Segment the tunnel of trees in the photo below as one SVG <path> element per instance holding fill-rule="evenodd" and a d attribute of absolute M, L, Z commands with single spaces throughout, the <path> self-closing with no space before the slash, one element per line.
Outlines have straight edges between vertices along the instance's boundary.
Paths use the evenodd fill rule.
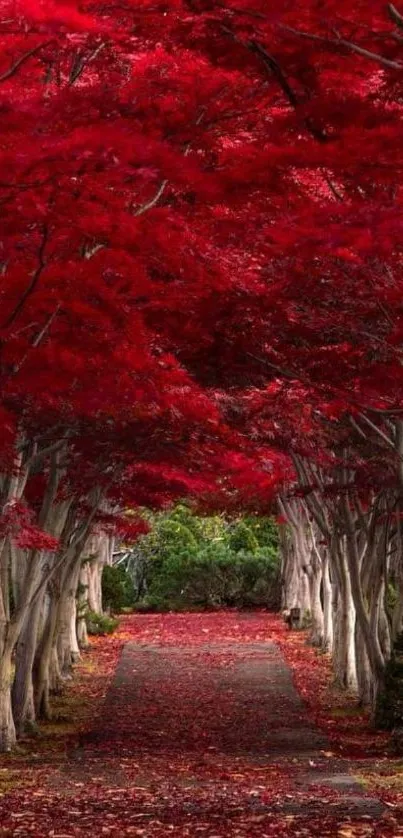
<path fill-rule="evenodd" d="M 1 0 L 0 104 L 2 115 L 0 162 L 0 749 L 12 749 L 19 732 L 51 712 L 51 695 L 62 686 L 85 641 L 82 599 L 99 611 L 101 568 L 109 563 L 112 540 L 136 545 L 136 538 L 147 539 L 148 524 L 140 510 L 164 511 L 187 498 L 203 516 L 276 518 L 282 565 L 282 607 L 311 615 L 311 642 L 331 653 L 338 682 L 375 707 L 403 621 L 402 501 L 403 481 L 403 327 L 401 137 L 403 82 L 403 11 L 379 1 L 353 3 L 311 0 L 267 4 L 266 0 L 82 0 Z M 213 562 L 213 537 L 205 534 L 204 562 Z M 217 563 L 224 563 L 232 547 L 216 549 Z"/>

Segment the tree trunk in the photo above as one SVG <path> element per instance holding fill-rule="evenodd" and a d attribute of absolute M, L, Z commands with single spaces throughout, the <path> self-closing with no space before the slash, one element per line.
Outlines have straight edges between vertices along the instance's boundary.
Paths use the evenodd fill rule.
<path fill-rule="evenodd" d="M 397 600 L 395 606 L 393 610 L 391 632 L 392 642 L 394 643 L 399 635 L 403 629 L 403 580 L 400 580 L 399 582 L 397 594 Z"/>
<path fill-rule="evenodd" d="M 308 575 L 306 571 L 301 567 L 300 570 L 299 601 L 298 604 L 301 610 L 301 627 L 303 624 L 305 619 L 311 617 L 312 613 L 311 604 L 310 589 L 310 585 Z"/>
<path fill-rule="evenodd" d="M 70 620 L 70 645 L 72 662 L 77 663 L 81 658 L 80 649 L 78 640 L 77 629 L 77 609 L 76 598 L 74 597 L 71 607 Z"/>
<path fill-rule="evenodd" d="M 359 701 L 362 706 L 369 706 L 372 702 L 372 674 L 363 636 L 360 627 L 357 622 L 356 629 L 356 651 L 357 673 L 358 687 Z"/>
<path fill-rule="evenodd" d="M 11 691 L 12 679 L 12 646 L 8 645 L 3 649 L 0 659 L 0 752 L 8 752 L 12 750 L 16 743 L 16 731 L 13 718 L 12 709 Z"/>
<path fill-rule="evenodd" d="M 372 703 L 375 707 L 377 694 L 383 683 L 385 664 L 378 638 L 378 622 L 377 618 L 380 594 L 379 587 L 374 594 L 374 605 L 373 610 L 374 618 L 372 627 L 367 611 L 361 584 L 357 545 L 355 534 L 353 526 L 349 526 L 346 539 L 349 576 L 348 576 L 359 626 L 362 633 L 366 651 L 371 669 L 373 686 Z M 347 518 L 350 510 L 346 504 L 347 514 Z"/>
<path fill-rule="evenodd" d="M 323 608 L 324 621 L 323 638 L 323 649 L 327 652 L 331 653 L 333 650 L 334 616 L 333 605 L 333 593 L 330 575 L 330 565 L 328 555 L 326 550 L 326 555 L 324 556 L 322 570 L 322 586 Z"/>
<path fill-rule="evenodd" d="M 85 615 L 88 609 L 88 562 L 86 562 L 81 564 L 78 589 L 77 598 L 77 624 L 76 628 L 78 645 L 80 649 L 87 648 L 89 644 L 86 619 Z"/>
<path fill-rule="evenodd" d="M 50 692 L 55 686 L 51 671 L 52 656 L 54 648 L 56 626 L 57 620 L 57 601 L 54 591 L 51 591 L 46 622 L 40 643 L 37 651 L 34 668 L 34 700 L 37 717 L 51 719 L 50 700 Z"/>
<path fill-rule="evenodd" d="M 42 593 L 27 612 L 21 632 L 16 646 L 15 665 L 15 674 L 12 692 L 12 702 L 14 719 L 18 735 L 23 733 L 27 725 L 35 722 L 35 712 L 33 688 L 33 670 L 41 611 L 43 605 L 44 593 Z"/>
<path fill-rule="evenodd" d="M 98 614 L 102 614 L 102 574 L 104 566 L 111 563 L 111 540 L 105 536 L 93 536 L 89 541 L 86 550 L 85 555 L 89 555 L 87 575 L 88 581 L 88 605 L 90 610 Z"/>
<path fill-rule="evenodd" d="M 299 571 L 294 552 L 295 551 L 289 548 L 288 555 L 285 563 L 283 566 L 283 592 L 282 601 L 284 610 L 289 610 L 295 607 L 299 607 L 299 596 L 300 588 Z"/>
<path fill-rule="evenodd" d="M 71 566 L 65 569 L 62 575 L 60 584 L 61 590 L 59 601 L 58 620 L 57 627 L 58 631 L 57 644 L 57 650 L 60 668 L 62 675 L 67 677 L 71 674 L 72 666 L 75 660 L 80 658 L 80 651 L 78 646 L 76 628 L 76 596 L 80 571 L 80 559 L 79 556 Z"/>
<path fill-rule="evenodd" d="M 355 631 L 356 617 L 349 576 L 344 555 L 340 553 L 340 584 L 337 589 L 337 600 L 334 639 L 334 670 L 337 683 L 344 688 L 354 691 L 358 690 L 355 642 Z"/>
<path fill-rule="evenodd" d="M 385 602 L 385 582 L 383 579 L 378 601 L 377 616 L 377 631 L 382 654 L 386 662 L 390 659 L 392 652 L 392 642 L 391 627 L 390 627 L 386 611 Z"/>
<path fill-rule="evenodd" d="M 309 639 L 311 644 L 319 647 L 323 647 L 324 633 L 324 617 L 321 598 L 322 570 L 318 563 L 314 563 L 311 568 L 311 574 L 309 578 L 310 586 L 311 613 L 312 625 Z"/>
<path fill-rule="evenodd" d="M 57 656 L 60 670 L 63 679 L 71 675 L 72 662 L 71 647 L 71 636 L 70 632 L 71 614 L 68 591 L 62 590 L 58 605 L 57 636 L 56 643 Z"/>

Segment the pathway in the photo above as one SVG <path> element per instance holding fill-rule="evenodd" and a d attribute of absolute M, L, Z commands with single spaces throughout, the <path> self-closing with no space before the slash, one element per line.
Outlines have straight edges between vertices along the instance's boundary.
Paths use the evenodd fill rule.
<path fill-rule="evenodd" d="M 381 836 L 372 822 L 382 816 L 382 805 L 365 794 L 349 775 L 347 767 L 331 753 L 324 736 L 315 729 L 293 685 L 291 674 L 276 644 L 270 641 L 230 642 L 226 639 L 187 638 L 182 634 L 177 643 L 127 642 L 103 707 L 92 730 L 85 735 L 65 766 L 59 771 L 45 793 L 31 800 L 33 819 L 39 831 L 17 831 L 2 834 L 25 836 L 35 834 L 57 838 L 72 836 L 137 836 L 141 838 L 270 838 L 286 836 Z"/>

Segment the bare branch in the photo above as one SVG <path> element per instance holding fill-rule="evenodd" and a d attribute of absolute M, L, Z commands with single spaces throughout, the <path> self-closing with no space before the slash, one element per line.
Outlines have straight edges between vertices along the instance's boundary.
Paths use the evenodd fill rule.
<path fill-rule="evenodd" d="M 62 449 L 66 440 L 67 436 L 63 438 L 58 440 L 40 451 L 32 454 L 27 461 L 25 465 L 26 469 L 32 469 L 33 466 L 37 466 L 41 461 L 47 457 L 52 455 Z"/>
<path fill-rule="evenodd" d="M 399 27 L 403 28 L 403 16 L 396 8 L 392 3 L 388 3 L 388 11 L 391 18 Z"/>
<path fill-rule="evenodd" d="M 299 97 L 290 84 L 285 74 L 277 60 L 257 41 L 253 40 L 245 42 L 238 38 L 234 32 L 222 24 L 221 29 L 235 41 L 259 57 L 263 62 L 268 72 L 273 75 L 293 108 L 297 110 L 301 102 Z M 326 133 L 321 129 L 316 127 L 309 117 L 305 117 L 302 121 L 309 133 L 319 142 L 323 143 L 327 141 Z M 333 190 L 335 197 L 339 197 L 335 191 Z"/>
<path fill-rule="evenodd" d="M 368 441 L 368 437 L 355 421 L 352 415 L 349 415 L 348 418 L 350 423 L 353 427 L 358 433 L 366 442 Z"/>
<path fill-rule="evenodd" d="M 341 37 L 336 33 L 337 38 L 329 38 L 306 32 L 287 26 L 281 24 L 281 28 L 300 37 L 306 38 L 310 40 L 317 41 L 328 45 L 339 46 L 343 46 L 347 49 L 371 60 L 373 60 L 389 68 L 399 70 L 403 69 L 403 63 L 388 59 L 381 55 L 366 49 L 356 44 Z"/>
<path fill-rule="evenodd" d="M 301 30 L 295 28 L 284 24 L 278 24 L 279 28 L 283 29 L 283 30 L 295 35 L 312 40 L 328 44 L 332 43 L 331 39 Z"/>
<path fill-rule="evenodd" d="M 295 92 L 292 88 L 278 63 L 259 42 L 253 40 L 249 42 L 248 47 L 250 51 L 260 56 L 266 65 L 266 66 L 277 79 L 283 91 L 294 108 L 298 107 L 299 100 Z"/>
<path fill-rule="evenodd" d="M 63 424 L 59 424 L 52 427 L 52 432 L 46 430 L 46 433 L 37 435 L 28 440 L 23 441 L 16 446 L 18 452 L 23 452 L 28 450 L 32 445 L 36 445 L 39 443 L 44 443 L 53 442 L 55 433 L 60 430 L 64 434 L 66 434 L 66 430 Z M 67 435 L 69 434 L 68 430 Z"/>
<path fill-rule="evenodd" d="M 31 57 L 36 54 L 42 49 L 49 45 L 53 41 L 48 41 L 26 52 L 15 61 L 13 65 L 0 76 L 0 82 L 6 81 L 10 78 L 17 72 L 21 65 L 27 61 Z"/>
<path fill-rule="evenodd" d="M 381 64 L 389 68 L 399 70 L 403 69 L 403 63 L 388 59 L 381 55 L 368 50 L 342 38 L 331 42 L 333 43 L 339 44 L 362 56 Z"/>
<path fill-rule="evenodd" d="M 107 245 L 103 243 L 99 243 L 92 246 L 89 246 L 85 248 L 83 253 L 84 259 L 88 260 L 92 258 L 98 252 L 106 247 Z"/>
<path fill-rule="evenodd" d="M 364 421 L 392 448 L 395 449 L 395 444 L 393 440 L 384 433 L 384 431 L 367 417 L 364 413 L 360 413 L 360 418 Z"/>
<path fill-rule="evenodd" d="M 316 523 L 319 529 L 324 536 L 330 540 L 331 532 L 325 512 L 323 501 L 319 500 L 317 494 L 314 490 L 311 490 L 304 500 Z M 299 455 L 291 453 L 291 458 L 298 476 L 300 484 L 303 488 L 308 488 L 310 483 L 307 471 L 306 464 Z"/>
<path fill-rule="evenodd" d="M 71 86 L 79 79 L 83 72 L 86 67 L 91 63 L 106 46 L 106 42 L 102 42 L 96 49 L 91 52 L 89 56 L 85 57 L 81 57 L 78 53 L 75 58 L 70 72 L 69 85 Z"/>
<path fill-rule="evenodd" d="M 65 550 L 61 550 L 53 566 L 44 569 L 44 573 L 42 578 L 33 592 L 29 600 L 30 605 L 34 603 L 46 585 L 63 565 L 67 561 L 74 559 L 79 556 L 92 525 L 93 521 L 98 510 L 101 499 L 101 491 L 98 487 L 94 492 L 94 502 L 85 521 L 81 523 L 71 541 Z"/>
<path fill-rule="evenodd" d="M 135 217 L 139 216 L 143 214 L 154 207 L 162 196 L 168 184 L 168 180 L 166 178 L 161 184 L 153 198 L 139 207 L 134 213 Z"/>
<path fill-rule="evenodd" d="M 32 348 L 36 348 L 42 341 L 48 332 L 61 306 L 58 304 L 54 310 L 50 315 L 42 328 L 33 340 L 29 349 L 25 353 L 20 362 L 13 367 L 12 374 L 14 375 L 18 373 L 25 362 Z"/>
<path fill-rule="evenodd" d="M 45 255 L 45 251 L 48 240 L 48 228 L 46 224 L 43 227 L 43 231 L 38 253 L 38 265 L 32 276 L 31 281 L 12 312 L 4 323 L 3 328 L 8 328 L 15 320 L 24 306 L 26 301 L 33 292 L 46 266 Z"/>
<path fill-rule="evenodd" d="M 339 191 L 334 183 L 330 177 L 326 172 L 321 173 L 323 174 L 324 179 L 332 193 L 334 197 L 338 200 L 342 201 L 344 200 L 343 195 Z"/>
<path fill-rule="evenodd" d="M 136 217 L 140 216 L 155 206 L 164 193 L 168 184 L 168 179 L 164 179 L 161 183 L 155 195 L 149 200 L 135 210 L 133 214 Z M 197 126 L 201 123 L 205 115 L 206 108 L 202 108 L 194 124 Z M 191 148 L 191 143 L 187 142 L 184 149 L 184 157 L 186 157 L 190 154 Z"/>
<path fill-rule="evenodd" d="M 43 327 L 34 339 L 32 343 L 32 347 L 36 348 L 41 342 L 49 330 L 51 325 L 52 324 L 60 309 L 61 305 L 58 304 L 47 320 Z"/>

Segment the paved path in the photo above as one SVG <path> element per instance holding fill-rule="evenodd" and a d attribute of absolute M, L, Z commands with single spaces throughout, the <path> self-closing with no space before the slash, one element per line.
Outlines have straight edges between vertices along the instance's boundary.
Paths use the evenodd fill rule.
<path fill-rule="evenodd" d="M 326 815 L 361 817 L 379 816 L 383 808 L 375 801 L 367 797 L 349 775 L 342 760 L 334 758 L 325 739 L 308 719 L 304 706 L 293 685 L 290 670 L 274 643 L 236 644 L 223 643 L 184 647 L 151 646 L 128 643 L 125 647 L 98 726 L 84 737 L 70 764 L 65 778 L 76 783 L 90 775 L 111 789 L 136 789 L 139 796 L 139 823 L 143 814 L 145 824 L 151 815 L 161 823 L 171 820 L 173 811 L 180 817 L 210 817 L 213 811 L 232 817 L 239 813 L 257 818 L 276 813 L 283 816 Z"/>
<path fill-rule="evenodd" d="M 290 672 L 274 643 L 239 646 L 224 644 L 175 648 L 144 646 L 128 643 L 125 648 L 106 702 L 106 711 L 109 733 L 107 745 L 109 751 L 111 737 L 123 755 L 140 751 L 165 756 L 169 753 L 191 754 L 211 750 L 234 757 L 245 755 L 254 762 L 292 755 L 311 757 L 327 747 L 324 739 L 308 721 L 303 705 L 293 686 Z M 104 727 L 93 731 L 89 738 L 98 751 L 103 748 Z"/>
<path fill-rule="evenodd" d="M 58 751 L 54 768 L 43 775 L 34 767 L 27 775 L 28 784 L 0 797 L 0 838 L 171 838 L 394 838 L 401 834 L 378 802 L 366 794 L 348 773 L 348 763 L 335 757 L 323 735 L 315 727 L 293 684 L 291 674 L 275 641 L 284 635 L 284 627 L 277 617 L 263 613 L 228 612 L 172 615 L 136 615 L 128 617 L 121 630 L 127 641 L 104 703 L 97 704 L 98 714 L 92 727 L 61 763 Z M 99 697 L 100 677 L 94 656 L 94 695 Z M 83 699 L 91 695 L 91 685 L 87 683 Z"/>

